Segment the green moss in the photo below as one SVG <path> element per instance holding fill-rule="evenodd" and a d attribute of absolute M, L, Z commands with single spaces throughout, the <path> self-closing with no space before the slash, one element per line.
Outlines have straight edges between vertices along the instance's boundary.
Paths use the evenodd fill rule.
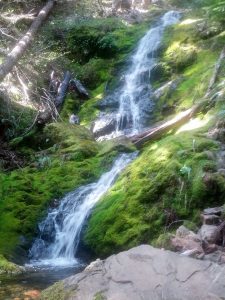
<path fill-rule="evenodd" d="M 225 180 L 220 176 L 213 172 L 212 161 L 203 152 L 206 150 L 215 151 L 218 147 L 216 143 L 205 138 L 201 138 L 190 132 L 167 137 L 153 144 L 146 147 L 139 157 L 127 169 L 120 177 L 116 184 L 103 198 L 97 205 L 92 214 L 85 236 L 85 243 L 95 251 L 97 255 L 104 256 L 108 255 L 116 251 L 120 251 L 142 243 L 149 243 L 159 236 L 168 222 L 165 212 L 168 210 L 173 211 L 176 218 L 190 220 L 195 218 L 196 211 L 207 206 L 222 204 L 224 195 Z M 205 180 L 205 171 L 206 167 L 211 173 L 210 181 Z M 193 149 L 193 140 L 195 140 L 196 149 Z"/>
<path fill-rule="evenodd" d="M 224 36 L 220 34 L 220 35 L 204 40 L 199 36 L 199 30 L 206 20 L 204 20 L 201 12 L 197 10 L 195 13 L 191 12 L 186 14 L 184 19 L 180 23 L 166 29 L 165 32 L 162 44 L 162 50 L 160 54 L 160 63 L 170 67 L 170 77 L 165 77 L 164 75 L 153 83 L 154 88 L 158 88 L 163 80 L 175 80 L 178 84 L 175 89 L 168 87 L 160 98 L 156 102 L 154 113 L 154 121 L 163 120 L 165 110 L 168 106 L 168 114 L 176 113 L 189 108 L 194 104 L 200 101 L 206 93 L 208 88 L 208 84 L 213 72 L 214 66 L 219 57 L 224 41 Z M 221 76 L 223 72 L 223 68 L 221 68 Z"/>
<path fill-rule="evenodd" d="M 104 156 L 112 152 L 132 152 L 136 150 L 136 149 L 132 142 L 127 138 L 123 137 L 124 138 L 116 138 L 111 140 L 105 141 L 104 140 L 101 144 L 102 149 L 101 150 L 99 153 L 100 156 Z"/>
<path fill-rule="evenodd" d="M 58 282 L 51 286 L 47 289 L 42 292 L 40 298 L 40 300 L 66 300 L 70 298 L 71 292 L 74 296 L 75 290 L 71 291 L 72 290 L 67 290 L 64 286 L 63 282 L 61 281 L 62 282 Z"/>
<path fill-rule="evenodd" d="M 22 268 L 13 263 L 12 263 L 8 261 L 1 255 L 0 256 L 0 275 L 3 274 L 18 274 L 22 272 Z"/>
<path fill-rule="evenodd" d="M 102 294 L 102 292 L 98 292 L 98 294 L 97 292 L 93 299 L 94 300 L 107 300 L 107 297 Z"/>
<path fill-rule="evenodd" d="M 102 99 L 104 94 L 105 86 L 105 84 L 101 84 L 95 91 L 93 91 L 92 95 L 93 97 L 82 105 L 81 109 L 79 113 L 79 116 L 81 120 L 81 124 L 83 125 L 87 125 L 91 123 L 91 122 L 95 120 L 99 112 L 99 111 L 96 107 L 96 103 Z"/>
<path fill-rule="evenodd" d="M 28 246 L 31 239 L 35 233 L 37 224 L 44 215 L 50 201 L 63 195 L 81 185 L 95 181 L 101 174 L 109 168 L 117 152 L 113 150 L 105 156 L 99 155 L 101 148 L 94 140 L 90 132 L 85 128 L 81 126 L 71 125 L 67 123 L 54 123 L 46 126 L 42 135 L 41 143 L 46 143 L 45 150 L 36 153 L 31 165 L 25 168 L 0 175 L 0 242 L 0 253 L 4 254 L 8 257 L 15 249 L 16 245 L 20 245 L 20 236 L 26 237 Z"/>

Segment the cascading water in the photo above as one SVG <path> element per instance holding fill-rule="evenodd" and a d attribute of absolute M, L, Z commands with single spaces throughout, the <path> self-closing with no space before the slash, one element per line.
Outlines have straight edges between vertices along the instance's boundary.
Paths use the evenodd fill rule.
<path fill-rule="evenodd" d="M 65 196 L 62 200 L 58 208 L 50 209 L 47 218 L 39 225 L 40 233 L 40 237 L 36 239 L 30 251 L 33 264 L 40 265 L 64 266 L 78 263 L 76 253 L 83 224 L 89 215 L 93 207 L 101 197 L 112 185 L 120 172 L 134 159 L 136 154 L 122 154 L 115 162 L 111 170 L 103 175 L 98 182 L 81 187 Z M 114 132 L 110 136 L 117 136 L 121 134 L 125 134 L 134 133 L 140 130 L 144 124 L 146 111 L 151 111 L 152 104 L 150 100 L 151 90 L 150 80 L 151 70 L 154 66 L 156 62 L 155 53 L 159 48 L 163 32 L 166 26 L 177 23 L 180 17 L 179 13 L 172 11 L 167 13 L 162 17 L 158 26 L 148 31 L 146 35 L 142 38 L 135 53 L 131 58 L 131 64 L 124 78 L 124 84 L 119 90 L 115 91 L 114 96 L 117 95 L 119 100 L 119 107 L 115 114 L 116 125 Z"/>
<path fill-rule="evenodd" d="M 61 203 L 58 208 L 50 209 L 47 218 L 39 225 L 40 233 L 40 237 L 36 239 L 30 251 L 30 257 L 31 255 L 33 265 L 50 265 L 63 266 L 75 264 L 79 261 L 75 257 L 82 227 L 91 210 L 104 193 L 110 188 L 119 174 L 135 157 L 136 153 L 130 154 L 123 154 L 118 157 L 110 171 L 102 175 L 98 182 L 83 186 L 65 196 L 61 201 Z"/>
<path fill-rule="evenodd" d="M 115 129 L 109 134 L 104 137 L 100 137 L 99 140 L 104 139 L 108 139 L 116 136 L 134 134 L 138 132 L 145 127 L 146 121 L 149 117 L 153 108 L 153 101 L 151 101 L 151 95 L 152 91 L 151 84 L 151 71 L 155 66 L 157 61 L 156 54 L 161 42 L 164 30 L 167 26 L 172 25 L 178 22 L 180 18 L 180 13 L 173 11 L 169 11 L 160 20 L 159 25 L 149 30 L 146 34 L 140 41 L 136 51 L 130 60 L 130 66 L 123 78 L 123 85 L 114 91 L 113 95 L 109 97 L 110 101 L 114 100 L 119 102 L 119 107 L 117 111 L 113 111 L 109 116 L 108 114 L 104 115 L 104 119 L 101 117 L 95 122 L 94 131 L 95 132 L 107 125 L 107 116 L 111 119 L 114 118 Z M 107 105 L 107 97 L 106 99 L 106 107 Z"/>

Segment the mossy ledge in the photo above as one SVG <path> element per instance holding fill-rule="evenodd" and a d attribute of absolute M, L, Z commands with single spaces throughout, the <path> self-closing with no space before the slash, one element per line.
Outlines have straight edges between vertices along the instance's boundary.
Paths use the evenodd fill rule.
<path fill-rule="evenodd" d="M 27 167 L 7 173 L 0 172 L 0 194 L 1 198 L 0 205 L 0 213 L 1 217 L 0 222 L 0 253 L 4 255 L 8 258 L 14 257 L 16 247 L 19 246 L 26 250 L 36 233 L 38 222 L 45 216 L 47 209 L 53 199 L 58 198 L 82 185 L 93 182 L 99 178 L 101 174 L 109 169 L 120 149 L 116 143 L 114 146 L 108 147 L 105 143 L 99 144 L 94 140 L 89 130 L 82 126 L 60 122 L 47 125 L 43 132 L 38 140 L 36 135 L 30 136 L 22 141 L 20 148 L 21 153 L 29 157 L 31 163 Z"/>

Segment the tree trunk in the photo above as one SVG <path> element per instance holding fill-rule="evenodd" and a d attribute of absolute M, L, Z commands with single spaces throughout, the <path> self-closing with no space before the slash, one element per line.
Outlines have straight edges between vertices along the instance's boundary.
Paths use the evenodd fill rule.
<path fill-rule="evenodd" d="M 58 94 L 55 101 L 55 105 L 57 109 L 58 110 L 59 110 L 63 103 L 66 96 L 67 90 L 68 89 L 71 77 L 71 73 L 68 71 L 67 71 L 64 76 L 64 78 L 62 82 L 59 87 Z"/>
<path fill-rule="evenodd" d="M 21 58 L 31 42 L 40 27 L 52 9 L 54 5 L 55 1 L 53 0 L 49 0 L 45 6 L 42 9 L 31 25 L 29 29 L 25 35 L 23 37 L 16 45 L 12 51 L 8 54 L 5 60 L 0 66 L 0 82 L 4 79 L 7 74 L 12 71 L 13 67 L 17 64 L 18 60 Z"/>
<path fill-rule="evenodd" d="M 144 143 L 148 141 L 152 141 L 156 139 L 161 138 L 161 136 L 167 132 L 172 129 L 175 129 L 186 123 L 189 120 L 201 109 L 203 105 L 207 103 L 207 101 L 202 102 L 183 112 L 182 112 L 172 119 L 152 128 L 151 128 L 143 133 L 131 137 L 131 141 L 138 147 L 141 147 Z"/>

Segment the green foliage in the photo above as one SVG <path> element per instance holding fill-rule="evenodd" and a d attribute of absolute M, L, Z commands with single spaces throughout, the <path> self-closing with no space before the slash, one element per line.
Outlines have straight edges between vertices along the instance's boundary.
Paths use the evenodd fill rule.
<path fill-rule="evenodd" d="M 13 263 L 9 262 L 1 255 L 0 256 L 0 275 L 5 273 L 10 274 L 18 274 L 22 272 L 22 271 L 19 266 L 18 266 Z"/>

